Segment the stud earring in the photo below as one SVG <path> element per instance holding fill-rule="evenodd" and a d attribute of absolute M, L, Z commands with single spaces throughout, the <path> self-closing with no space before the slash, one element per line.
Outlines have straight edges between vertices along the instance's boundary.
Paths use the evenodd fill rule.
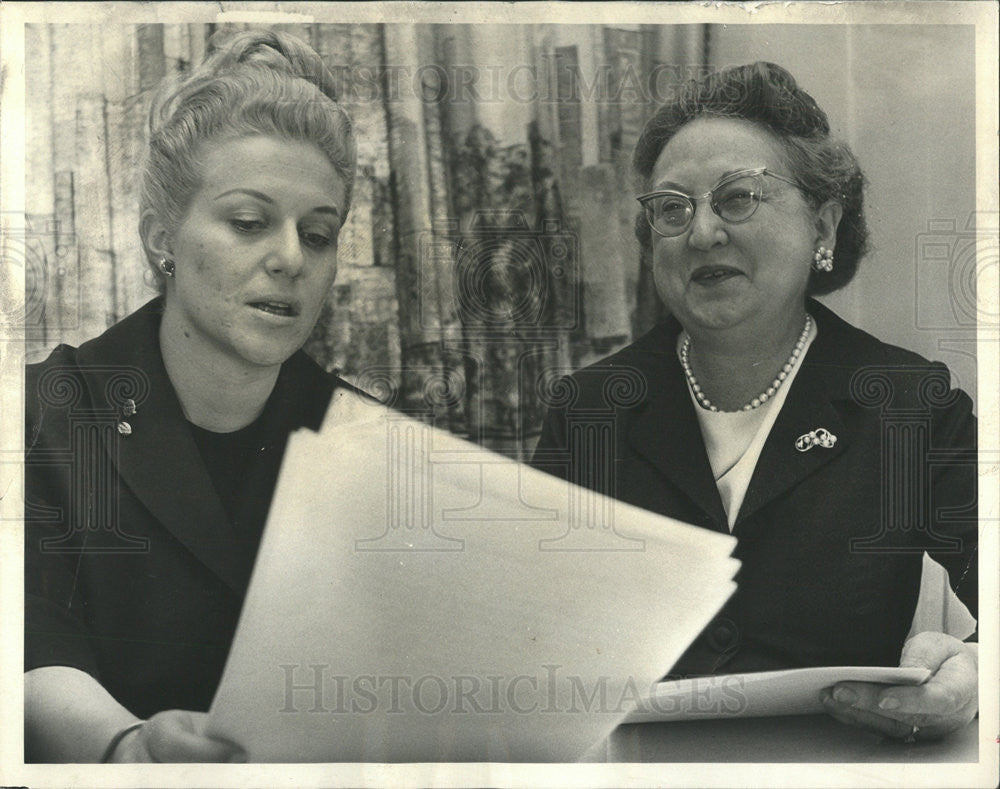
<path fill-rule="evenodd" d="M 159 260 L 158 266 L 163 275 L 169 278 L 175 277 L 175 265 L 173 261 L 169 260 L 165 257 L 163 257 Z"/>
<path fill-rule="evenodd" d="M 811 265 L 812 269 L 816 271 L 829 272 L 833 270 L 833 250 L 829 249 L 824 246 L 820 246 L 814 254 L 814 259 Z"/>

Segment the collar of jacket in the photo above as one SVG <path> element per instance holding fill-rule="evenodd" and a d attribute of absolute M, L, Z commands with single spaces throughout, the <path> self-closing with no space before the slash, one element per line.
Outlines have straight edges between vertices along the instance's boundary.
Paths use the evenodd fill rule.
<path fill-rule="evenodd" d="M 877 358 L 878 340 L 845 322 L 824 306 L 810 298 L 807 308 L 817 322 L 818 334 L 806 356 L 762 450 L 733 531 L 756 512 L 845 451 L 852 441 L 842 416 L 845 401 L 851 401 L 850 382 L 853 371 Z M 726 515 L 711 470 L 694 407 L 676 352 L 676 341 L 682 326 L 672 317 L 642 337 L 618 362 L 627 365 L 629 355 L 647 378 L 647 396 L 637 408 L 627 436 L 632 447 L 653 464 L 711 517 L 715 529 L 728 532 Z M 838 437 L 834 447 L 800 452 L 794 447 L 796 438 L 822 426 Z"/>
<path fill-rule="evenodd" d="M 187 425 L 181 406 L 165 369 L 159 345 L 159 329 L 163 308 L 163 298 L 157 298 L 78 349 L 77 363 L 93 406 L 121 406 L 126 397 L 136 402 L 135 414 L 121 417 L 131 425 L 132 433 L 105 443 L 120 476 L 153 515 L 203 563 L 236 591 L 244 593 L 249 572 L 238 551 L 227 550 L 235 536 Z M 280 442 L 291 431 L 302 426 L 318 430 L 337 379 L 324 371 L 300 350 L 282 365 L 262 427 L 265 442 Z"/>

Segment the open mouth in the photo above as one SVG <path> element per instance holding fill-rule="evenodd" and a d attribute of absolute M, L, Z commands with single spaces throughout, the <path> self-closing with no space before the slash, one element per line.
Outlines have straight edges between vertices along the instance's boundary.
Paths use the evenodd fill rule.
<path fill-rule="evenodd" d="M 264 300 L 249 303 L 252 307 L 266 313 L 284 317 L 296 317 L 299 313 L 297 306 L 289 302 L 274 300 Z"/>
<path fill-rule="evenodd" d="M 739 270 L 725 266 L 707 266 L 700 267 L 693 272 L 691 276 L 691 281 L 701 284 L 710 285 L 727 280 L 743 274 Z"/>

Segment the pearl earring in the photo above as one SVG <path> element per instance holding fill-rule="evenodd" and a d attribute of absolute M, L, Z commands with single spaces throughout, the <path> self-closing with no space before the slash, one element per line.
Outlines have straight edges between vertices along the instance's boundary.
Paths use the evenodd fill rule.
<path fill-rule="evenodd" d="M 812 265 L 813 270 L 817 271 L 828 272 L 833 271 L 833 250 L 829 249 L 824 246 L 820 246 L 814 254 L 814 259 Z"/>

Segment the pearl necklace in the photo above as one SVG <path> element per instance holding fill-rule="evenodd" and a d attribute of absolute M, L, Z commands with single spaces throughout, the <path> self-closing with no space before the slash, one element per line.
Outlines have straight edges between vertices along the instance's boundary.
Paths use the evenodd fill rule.
<path fill-rule="evenodd" d="M 741 407 L 743 411 L 749 411 L 759 407 L 773 397 L 783 384 L 798 361 L 812 328 L 812 321 L 811 316 L 807 314 L 804 327 L 789 358 L 770 385 L 765 391 Z M 686 332 L 680 352 L 680 360 L 689 385 L 696 398 L 702 407 L 716 413 L 719 409 L 704 394 L 694 375 L 689 362 L 691 339 Z"/>

